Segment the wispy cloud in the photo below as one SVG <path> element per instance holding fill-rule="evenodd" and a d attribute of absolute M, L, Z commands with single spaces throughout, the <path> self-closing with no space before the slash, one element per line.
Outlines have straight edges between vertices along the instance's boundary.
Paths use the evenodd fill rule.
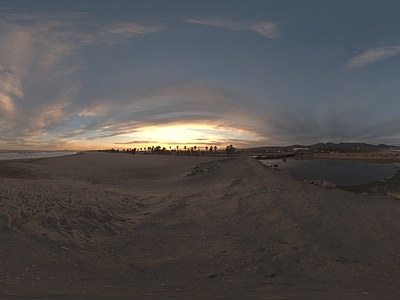
<path fill-rule="evenodd" d="M 376 110 L 372 105 L 369 110 L 364 109 L 362 117 L 358 114 L 360 103 L 353 102 L 345 106 L 327 108 L 323 114 L 317 114 L 304 108 L 292 104 L 290 108 L 271 100 L 269 104 L 261 103 L 254 99 L 245 95 L 198 82 L 189 84 L 175 85 L 121 91 L 117 90 L 111 91 L 109 95 L 101 95 L 88 99 L 84 106 L 80 106 L 73 103 L 65 111 L 83 122 L 77 122 L 75 129 L 71 123 L 68 131 L 61 132 L 57 135 L 60 140 L 86 139 L 87 141 L 106 140 L 115 143 L 125 143 L 119 139 L 124 135 L 131 141 L 144 141 L 142 131 L 150 127 L 186 126 L 186 128 L 209 128 L 211 136 L 216 136 L 219 132 L 223 134 L 212 143 L 218 145 L 225 143 L 234 143 L 241 146 L 300 143 L 310 143 L 318 141 L 336 141 L 363 140 L 367 141 L 383 139 L 389 139 L 397 134 L 400 129 L 400 124 L 395 117 L 390 124 L 383 123 L 378 125 L 370 121 Z M 101 107 L 93 116 L 86 113 L 92 108 Z M 201 140 L 196 140 L 197 145 L 202 145 Z M 224 138 L 224 133 L 229 136 L 229 140 Z M 369 136 L 370 132 L 374 132 L 375 136 Z M 157 143 L 154 139 L 148 142 Z"/>
<path fill-rule="evenodd" d="M 260 22 L 249 26 L 249 30 L 251 30 L 265 37 L 272 39 L 276 37 L 278 33 L 277 30 L 277 24 L 270 22 Z"/>
<path fill-rule="evenodd" d="M 278 27 L 276 23 L 272 22 L 266 22 L 248 23 L 234 22 L 229 20 L 213 19 L 185 19 L 184 21 L 188 23 L 195 24 L 224 28 L 229 30 L 238 31 L 242 31 L 246 30 L 254 32 L 262 36 L 272 39 L 277 37 L 278 33 Z"/>
<path fill-rule="evenodd" d="M 14 103 L 12 99 L 13 96 L 20 97 L 22 96 L 22 92 L 19 81 L 18 83 L 9 72 L 2 70 L 0 65 L 0 113 L 6 114 L 7 113 L 11 113 L 14 111 L 15 107 Z"/>
<path fill-rule="evenodd" d="M 161 24 L 147 25 L 134 22 L 105 22 L 99 23 L 81 15 L 73 15 L 53 16 L 38 14 L 15 13 L 11 11 L 5 13 L 0 13 L 0 115 L 1 120 L 0 133 L 2 139 L 14 144 L 28 145 L 34 143 L 34 140 L 54 129 L 74 116 L 68 109 L 75 101 L 82 85 L 73 77 L 85 64 L 84 57 L 81 52 L 89 46 L 112 46 L 119 43 L 128 43 L 138 35 L 149 34 L 162 30 Z"/>
<path fill-rule="evenodd" d="M 207 117 L 222 118 L 221 112 L 224 112 L 223 116 L 228 116 L 232 117 L 238 111 L 243 111 L 242 118 L 249 109 L 243 102 L 243 96 L 233 93 L 229 91 L 205 85 L 201 83 L 192 83 L 192 84 L 169 86 L 142 90 L 123 93 L 117 107 L 106 98 L 99 100 L 105 104 L 108 103 L 109 109 L 124 109 L 122 110 L 130 109 L 131 114 L 125 114 L 124 119 L 131 119 L 136 120 L 140 123 L 150 121 L 147 125 L 152 125 L 154 120 L 162 121 L 164 119 L 179 121 L 183 119 L 185 121 L 197 118 L 207 122 Z"/>
<path fill-rule="evenodd" d="M 75 110 L 75 114 L 81 114 L 82 118 L 91 118 L 77 131 L 73 130 L 62 133 L 61 138 L 74 138 L 77 134 L 87 136 L 88 140 L 138 133 L 146 128 L 161 126 L 188 126 L 203 131 L 205 125 L 212 134 L 230 132 L 233 138 L 236 134 L 249 136 L 257 140 L 267 125 L 264 118 L 266 112 L 265 107 L 257 106 L 254 99 L 226 90 L 197 82 L 190 84 L 169 86 L 149 89 L 126 91 L 113 91 L 112 98 L 119 100 L 111 102 L 109 96 L 105 95 L 88 101 L 95 104 L 95 107 L 99 105 L 103 108 L 96 117 L 87 116 L 81 113 L 89 108 L 70 107 Z"/>
<path fill-rule="evenodd" d="M 149 26 L 134 22 L 121 22 L 123 23 L 114 24 L 107 27 L 102 28 L 95 32 L 92 37 L 92 41 L 103 42 L 107 42 L 112 45 L 118 42 L 124 42 L 128 41 L 138 35 L 153 33 L 158 31 L 162 29 L 162 25 L 155 25 Z"/>
<path fill-rule="evenodd" d="M 398 55 L 400 52 L 400 46 L 394 46 L 392 47 L 383 47 L 372 49 L 370 49 L 357 56 L 352 58 L 347 64 L 348 67 L 356 68 L 361 67 L 365 65 L 371 64 L 382 61 L 388 58 Z"/>

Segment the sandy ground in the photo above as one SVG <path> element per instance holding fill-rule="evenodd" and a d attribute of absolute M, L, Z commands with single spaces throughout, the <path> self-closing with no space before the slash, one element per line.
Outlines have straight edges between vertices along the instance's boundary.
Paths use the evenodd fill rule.
<path fill-rule="evenodd" d="M 374 299 L 396 298 L 400 293 L 400 201 L 381 196 L 358 195 L 338 189 L 326 189 L 305 183 L 289 174 L 278 173 L 245 156 L 231 158 L 136 155 L 91 152 L 80 155 L 23 161 L 0 161 L 0 298 L 13 299 L 36 297 L 43 299 L 127 298 L 136 299 Z"/>

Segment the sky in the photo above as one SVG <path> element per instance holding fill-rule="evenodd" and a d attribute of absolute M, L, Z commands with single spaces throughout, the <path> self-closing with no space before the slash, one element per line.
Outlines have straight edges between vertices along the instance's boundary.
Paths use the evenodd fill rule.
<path fill-rule="evenodd" d="M 232 143 L 236 148 L 296 144 L 308 145 L 319 142 L 360 142 L 400 145 L 400 1 L 384 0 L 211 0 L 84 0 L 0 0 L 0 150 L 15 149 L 81 149 L 136 148 L 154 146 L 172 147 L 195 146 L 200 149 L 212 145 L 223 147 Z"/>

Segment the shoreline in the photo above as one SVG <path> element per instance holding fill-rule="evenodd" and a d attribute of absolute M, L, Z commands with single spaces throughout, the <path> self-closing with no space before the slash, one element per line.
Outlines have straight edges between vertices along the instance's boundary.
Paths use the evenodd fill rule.
<path fill-rule="evenodd" d="M 341 185 L 334 182 L 327 181 L 326 178 L 316 180 L 315 178 L 311 179 L 298 178 L 304 182 L 314 184 L 318 186 L 323 186 L 323 181 L 327 182 L 325 187 L 330 188 L 334 187 L 355 193 L 363 193 L 371 195 L 378 195 L 391 197 L 396 199 L 400 199 L 400 169 L 398 169 L 391 177 L 380 180 L 375 180 L 365 183 L 350 185 Z M 400 154 L 393 156 L 387 153 L 381 153 L 377 152 L 372 154 L 370 153 L 366 154 L 354 153 L 342 153 L 336 154 L 326 153 L 314 155 L 314 154 L 297 155 L 297 158 L 315 160 L 361 161 L 366 163 L 387 164 L 396 164 L 400 163 Z M 280 172 L 290 173 L 292 172 L 282 170 Z M 381 159 L 383 155 L 387 159 Z M 271 168 L 273 165 L 266 165 Z"/>
<path fill-rule="evenodd" d="M 38 159 L 49 158 L 60 157 L 65 156 L 82 154 L 84 152 L 80 151 L 65 151 L 61 150 L 53 151 L 43 151 L 37 150 L 39 151 L 32 151 L 28 152 L 26 151 L 22 151 L 20 152 L 25 152 L 24 154 L 4 151 L 0 152 L 0 161 L 8 161 L 25 160 Z M 11 158 L 6 158 L 3 156 L 1 154 L 6 154 L 8 153 L 13 154 Z M 53 154 L 57 154 L 59 155 L 48 155 L 40 156 L 34 155 L 37 154 L 41 154 L 39 153 Z"/>
<path fill-rule="evenodd" d="M 375 151 L 371 152 L 363 153 L 358 152 L 340 153 L 300 153 L 295 156 L 322 159 L 332 159 L 355 160 L 362 160 L 374 162 L 400 162 L 400 153 L 391 151 Z"/>
<path fill-rule="evenodd" d="M 93 152 L 84 154 L 23 161 L 0 161 L 0 257 L 0 297 L 51 297 L 56 294 L 66 298 L 76 297 L 93 298 L 144 298 L 255 299 L 261 297 L 295 297 L 301 299 L 339 297 L 343 299 L 393 297 L 398 296 L 400 275 L 398 264 L 399 226 L 400 202 L 387 197 L 360 195 L 338 189 L 328 189 L 306 184 L 292 175 L 274 172 L 251 157 L 243 156 L 228 157 L 123 155 Z"/>

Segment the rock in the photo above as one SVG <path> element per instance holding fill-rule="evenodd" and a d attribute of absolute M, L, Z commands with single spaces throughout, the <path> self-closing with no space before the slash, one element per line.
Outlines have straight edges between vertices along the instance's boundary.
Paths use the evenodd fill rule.
<path fill-rule="evenodd" d="M 387 192 L 385 195 L 388 197 L 394 197 L 395 195 L 395 193 L 391 192 Z"/>
<path fill-rule="evenodd" d="M 313 184 L 317 186 L 321 186 L 322 184 L 322 182 L 318 180 L 311 180 L 305 179 L 302 181 L 309 184 Z"/>
<path fill-rule="evenodd" d="M 327 188 L 336 188 L 336 184 L 326 180 L 323 180 L 322 183 L 322 187 Z"/>
<path fill-rule="evenodd" d="M 392 192 L 388 192 L 385 194 L 387 197 L 391 197 L 397 200 L 400 200 L 400 193 Z"/>

